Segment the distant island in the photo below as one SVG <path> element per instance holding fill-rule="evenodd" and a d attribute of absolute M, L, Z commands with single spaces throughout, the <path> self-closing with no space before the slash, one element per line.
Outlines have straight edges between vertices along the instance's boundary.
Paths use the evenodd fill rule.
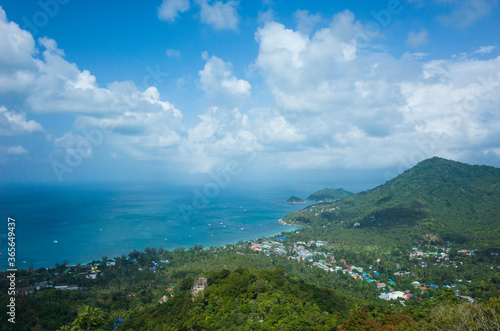
<path fill-rule="evenodd" d="M 353 195 L 353 193 L 347 191 L 342 188 L 336 189 L 329 188 L 325 188 L 319 190 L 312 194 L 306 199 L 318 202 L 333 201 L 337 200 Z"/>
<path fill-rule="evenodd" d="M 292 195 L 291 197 L 286 200 L 286 203 L 296 204 L 305 203 L 306 201 L 302 199 Z"/>

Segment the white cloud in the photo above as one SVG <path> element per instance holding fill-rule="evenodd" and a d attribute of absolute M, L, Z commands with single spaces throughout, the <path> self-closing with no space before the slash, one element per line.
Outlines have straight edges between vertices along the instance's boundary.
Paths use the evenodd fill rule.
<path fill-rule="evenodd" d="M 11 136 L 15 135 L 28 134 L 38 132 L 45 132 L 41 124 L 33 120 L 27 120 L 25 114 L 12 111 L 8 111 L 4 106 L 0 106 L 0 136 Z"/>
<path fill-rule="evenodd" d="M 86 144 L 84 131 L 95 129 L 101 130 L 111 148 L 116 148 L 128 152 L 131 156 L 143 159 L 156 158 L 163 159 L 170 155 L 165 151 L 172 148 L 179 142 L 184 130 L 182 123 L 183 114 L 173 105 L 161 99 L 159 92 L 154 86 L 140 92 L 133 82 L 114 82 L 105 87 L 100 87 L 95 78 L 88 70 L 80 70 L 76 65 L 65 60 L 64 53 L 53 39 L 41 38 L 38 42 L 42 52 L 41 57 L 35 57 L 37 52 L 34 41 L 29 33 L 20 29 L 17 24 L 7 22 L 4 11 L 0 8 L 0 48 L 10 53 L 9 57 L 0 57 L 0 67 L 7 69 L 0 71 L 0 95 L 11 95 L 13 91 L 18 94 L 19 104 L 24 104 L 26 112 L 49 113 L 70 113 L 78 115 L 74 129 L 53 140 L 56 155 L 72 153 L 82 141 Z M 0 135 L 9 136 L 39 132 L 44 132 L 42 125 L 32 120 L 27 120 L 24 113 L 9 111 L 4 107 L 0 107 Z M 24 36 L 15 48 L 11 43 L 12 35 Z M 21 60 L 14 63 L 10 58 L 11 56 Z"/>
<path fill-rule="evenodd" d="M 187 128 L 183 125 L 183 113 L 163 98 L 156 88 L 140 89 L 131 81 L 116 82 L 100 87 L 92 73 L 68 62 L 54 40 L 42 38 L 37 43 L 14 23 L 8 22 L 0 9 L 0 48 L 9 53 L 9 57 L 0 56 L 0 96 L 14 96 L 27 114 L 38 111 L 40 119 L 65 113 L 77 117 L 73 126 L 53 139 L 55 156 L 77 153 L 88 158 L 100 154 L 84 148 L 88 139 L 85 132 L 98 130 L 107 149 L 100 155 L 126 157 L 138 160 L 155 160 L 194 172 L 210 172 L 234 160 L 257 162 L 255 166 L 297 169 L 330 169 L 338 167 L 369 168 L 408 165 L 434 155 L 472 160 L 480 153 L 496 158 L 500 139 L 500 57 L 480 61 L 470 55 L 491 53 L 493 46 L 482 47 L 474 53 L 448 59 L 426 60 L 423 53 L 406 54 L 396 59 L 371 39 L 360 45 L 356 40 L 364 26 L 348 11 L 337 13 L 327 26 L 312 33 L 305 26 L 300 31 L 288 29 L 280 23 L 268 22 L 255 33 L 260 49 L 253 65 L 262 76 L 264 86 L 240 78 L 230 64 L 215 56 L 204 55 L 205 65 L 199 72 L 199 83 L 212 107 L 200 116 L 198 124 Z M 3 107 L 0 111 L 0 135 L 9 137 L 44 132 L 42 125 L 21 112 Z M 261 90 L 267 90 L 275 103 L 247 111 L 242 107 L 235 108 L 236 101 L 242 103 Z M 22 141 L 15 141 L 11 153 L 20 154 L 36 150 Z M 202 1 L 200 6 L 224 6 L 230 3 L 217 2 L 212 5 Z M 12 45 L 12 35 L 24 36 Z M 175 49 L 169 55 L 176 56 Z"/>
<path fill-rule="evenodd" d="M 5 149 L 7 153 L 7 154 L 12 155 L 18 155 L 27 154 L 28 152 L 23 146 L 19 145 L 15 146 L 14 146 L 6 148 Z"/>
<path fill-rule="evenodd" d="M 166 53 L 167 56 L 172 58 L 173 57 L 178 57 L 180 56 L 180 52 L 178 50 L 172 49 L 168 49 L 167 48 Z"/>
<path fill-rule="evenodd" d="M 201 88 L 206 92 L 213 95 L 216 94 L 224 94 L 241 97 L 248 97 L 251 92 L 251 86 L 248 81 L 236 78 L 232 72 L 232 66 L 230 63 L 226 63 L 218 57 L 214 56 L 209 57 L 205 52 L 202 57 L 207 61 L 203 69 L 199 72 Z"/>
<path fill-rule="evenodd" d="M 472 54 L 488 54 L 492 52 L 496 47 L 497 46 L 483 46 L 473 52 Z"/>
<path fill-rule="evenodd" d="M 482 61 L 464 56 L 445 60 L 423 61 L 424 54 L 405 54 L 399 59 L 381 51 L 372 42 L 361 46 L 355 42 L 355 33 L 361 26 L 348 11 L 336 15 L 328 28 L 321 29 L 311 36 L 288 29 L 276 22 L 268 23 L 257 32 L 256 37 L 259 44 L 259 52 L 256 63 L 275 99 L 276 107 L 281 110 L 292 127 L 306 136 L 290 150 L 278 150 L 275 157 L 281 165 L 294 169 L 346 167 L 368 168 L 393 166 L 400 164 L 411 165 L 425 158 L 437 155 L 462 159 L 475 154 L 478 149 L 491 151 L 498 147 L 498 134 L 500 127 L 500 114 L 494 110 L 500 106 L 500 58 Z M 415 34 L 413 42 L 417 44 L 426 41 L 425 33 Z M 491 51 L 487 47 L 483 52 Z"/>
<path fill-rule="evenodd" d="M 173 22 L 179 17 L 179 13 L 185 12 L 190 9 L 190 0 L 163 0 L 162 4 L 158 9 L 158 17 L 162 20 Z"/>
<path fill-rule="evenodd" d="M 473 0 L 463 1 L 453 0 L 451 1 L 437 1 L 440 2 L 447 2 L 453 4 L 454 7 L 449 15 L 438 16 L 438 20 L 443 24 L 448 25 L 455 25 L 461 27 L 466 27 L 471 25 L 480 19 L 487 15 L 491 13 L 493 9 L 497 4 L 497 0 Z"/>
<path fill-rule="evenodd" d="M 428 33 L 426 30 L 422 30 L 419 32 L 411 31 L 408 36 L 407 39 L 407 45 L 414 48 L 421 46 L 427 43 L 428 41 Z"/>
<path fill-rule="evenodd" d="M 259 11 L 258 16 L 258 22 L 259 24 L 263 24 L 274 20 L 274 11 L 270 8 L 264 11 Z"/>
<path fill-rule="evenodd" d="M 191 172 L 197 172 L 206 173 L 224 166 L 230 160 L 239 160 L 247 165 L 255 161 L 257 155 L 271 157 L 280 150 L 288 146 L 295 145 L 304 139 L 304 135 L 299 133 L 284 117 L 275 111 L 267 109 L 254 109 L 250 115 L 244 114 L 237 108 L 228 109 L 212 107 L 204 114 L 199 116 L 201 122 L 188 131 L 188 135 L 181 145 L 180 150 L 181 159 L 186 162 Z"/>
<path fill-rule="evenodd" d="M 322 18 L 320 14 L 311 14 L 309 11 L 305 10 L 297 10 L 294 14 L 296 22 L 297 22 L 297 31 L 298 31 L 305 34 L 310 34 L 314 29 L 316 25 L 322 21 Z"/>
<path fill-rule="evenodd" d="M 238 2 L 231 0 L 225 2 L 221 1 L 214 1 L 210 5 L 208 0 L 194 0 L 199 5 L 201 10 L 200 12 L 201 22 L 211 25 L 215 28 L 213 29 L 222 30 L 227 29 L 232 30 L 236 30 L 239 20 L 237 10 Z"/>

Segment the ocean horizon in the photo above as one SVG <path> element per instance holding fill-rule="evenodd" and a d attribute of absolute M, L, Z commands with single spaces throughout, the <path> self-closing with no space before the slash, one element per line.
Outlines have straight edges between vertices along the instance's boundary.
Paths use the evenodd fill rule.
<path fill-rule="evenodd" d="M 304 198 L 321 187 L 314 185 L 304 185 L 299 187 L 251 186 L 220 187 L 196 185 L 132 184 L 80 184 L 67 186 L 47 185 L 5 185 L 0 194 L 0 212 L 5 218 L 4 226 L 0 231 L 0 264 L 2 270 L 6 270 L 8 254 L 7 217 L 15 218 L 16 260 L 16 269 L 51 267 L 57 263 L 84 264 L 103 257 L 114 258 L 135 250 L 143 251 L 146 247 L 172 249 L 179 247 L 190 247 L 201 243 L 204 247 L 217 246 L 279 234 L 285 231 L 293 231 L 298 228 L 279 224 L 278 219 L 314 203 L 298 204 L 284 203 L 292 194 Z"/>

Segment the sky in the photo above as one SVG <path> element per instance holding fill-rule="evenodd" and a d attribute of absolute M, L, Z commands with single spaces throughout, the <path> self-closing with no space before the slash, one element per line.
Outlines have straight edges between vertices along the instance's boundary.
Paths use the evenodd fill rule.
<path fill-rule="evenodd" d="M 206 0 L 108 1 L 45 0 L 24 2 L 0 0 L 0 182 L 47 182 L 60 183 L 138 180 L 143 181 L 215 180 L 222 178 L 273 181 L 362 181 L 382 183 L 427 158 L 437 156 L 472 164 L 500 165 L 500 11 L 497 0 L 284 1 L 278 0 L 210 1 Z"/>

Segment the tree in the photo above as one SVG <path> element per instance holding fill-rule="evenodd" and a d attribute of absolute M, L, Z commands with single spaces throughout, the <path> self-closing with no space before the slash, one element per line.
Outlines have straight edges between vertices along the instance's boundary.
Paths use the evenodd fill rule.
<path fill-rule="evenodd" d="M 86 305 L 82 309 L 73 323 L 74 326 L 70 329 L 69 326 L 65 326 L 61 327 L 58 331 L 104 331 L 102 327 L 105 323 L 104 319 L 100 310 Z"/>

